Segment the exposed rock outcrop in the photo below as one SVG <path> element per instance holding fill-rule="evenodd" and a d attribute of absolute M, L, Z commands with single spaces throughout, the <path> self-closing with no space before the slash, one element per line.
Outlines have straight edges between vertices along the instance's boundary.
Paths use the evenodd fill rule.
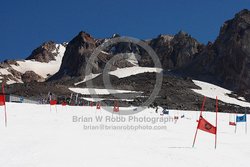
<path fill-rule="evenodd" d="M 30 56 L 27 57 L 26 60 L 34 60 L 40 62 L 45 62 L 47 63 L 52 60 L 55 60 L 55 56 L 56 56 L 58 55 L 54 52 L 53 52 L 56 48 L 56 43 L 52 41 L 49 41 L 44 43 L 33 51 Z"/>
<path fill-rule="evenodd" d="M 212 82 L 216 82 L 221 85 L 237 92 L 241 94 L 250 100 L 250 10 L 242 10 L 241 12 L 237 13 L 233 19 L 226 21 L 220 29 L 220 33 L 218 37 L 214 43 L 208 43 L 205 49 L 201 51 L 195 60 L 189 65 L 183 69 L 182 69 L 187 75 L 194 76 L 200 79 L 205 80 Z"/>
<path fill-rule="evenodd" d="M 204 47 L 203 45 L 193 38 L 188 34 L 182 31 L 180 31 L 180 32 L 173 36 L 165 35 L 160 35 L 156 38 L 150 41 L 150 45 L 155 51 L 159 57 L 160 60 L 162 64 L 163 69 L 176 69 L 184 66 L 190 63 Z"/>
<path fill-rule="evenodd" d="M 26 71 L 25 73 L 21 75 L 21 77 L 22 81 L 26 83 L 33 82 L 41 82 L 45 81 L 45 79 L 39 75 L 37 74 L 33 71 Z"/>
<path fill-rule="evenodd" d="M 91 35 L 85 32 L 81 31 L 75 38 L 68 43 L 63 59 L 62 64 L 59 71 L 50 79 L 53 80 L 57 80 L 62 78 L 73 77 L 84 77 L 86 71 L 85 71 L 87 63 L 89 63 L 89 59 L 92 54 L 97 47 L 98 46 L 102 44 L 105 40 L 98 40 L 94 39 Z M 102 51 L 100 53 L 95 60 L 90 63 L 92 68 L 91 74 L 92 73 L 101 73 L 104 68 L 107 62 L 112 59 L 112 58 L 117 52 L 113 53 L 112 47 L 109 47 L 109 48 L 108 52 Z M 133 66 L 133 64 L 132 64 L 127 61 L 123 59 L 118 59 L 117 61 L 112 64 L 111 70 L 114 70 L 119 67 L 120 68 Z M 124 45 L 124 46 L 119 44 L 116 49 L 123 50 L 123 51 L 127 49 L 127 45 Z"/>

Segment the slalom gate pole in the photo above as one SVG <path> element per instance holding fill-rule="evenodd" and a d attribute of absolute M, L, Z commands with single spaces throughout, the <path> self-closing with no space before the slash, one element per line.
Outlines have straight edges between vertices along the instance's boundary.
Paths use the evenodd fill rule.
<path fill-rule="evenodd" d="M 238 124 L 236 119 L 238 115 L 237 113 L 238 111 L 236 109 L 235 119 L 236 125 L 235 129 L 235 133 L 237 133 L 237 126 Z"/>
<path fill-rule="evenodd" d="M 198 126 L 197 126 L 194 138 L 192 147 L 194 147 L 197 135 L 198 130 Z M 199 121 L 198 124 L 199 126 Z"/>
<path fill-rule="evenodd" d="M 215 124 L 216 128 L 215 141 L 215 150 L 217 146 L 217 138 L 218 124 L 217 126 L 218 118 L 218 98 L 216 95 L 216 126 Z"/>
<path fill-rule="evenodd" d="M 247 121 L 246 119 L 245 128 L 245 132 L 247 135 Z"/>
<path fill-rule="evenodd" d="M 235 125 L 235 135 L 236 133 L 237 127 L 236 114 L 236 112 L 234 117 Z"/>
<path fill-rule="evenodd" d="M 2 91 L 4 99 L 4 104 L 5 102 L 4 108 L 5 122 L 5 127 L 7 127 L 7 117 L 6 104 L 6 100 L 4 88 L 4 83 L 2 83 Z"/>
<path fill-rule="evenodd" d="M 247 135 L 247 112 L 246 111 L 248 110 L 245 109 L 246 122 L 245 123 L 245 132 Z"/>
<path fill-rule="evenodd" d="M 236 120 L 235 119 L 236 122 L 235 133 L 237 133 L 237 126 L 238 124 Z M 237 119 L 237 115 L 236 113 L 236 117 Z"/>
<path fill-rule="evenodd" d="M 198 130 L 199 125 L 200 121 L 198 121 L 198 122 L 195 134 L 192 147 L 194 147 L 196 141 Z M 201 109 L 199 119 L 197 120 L 200 120 L 200 118 L 202 115 L 202 113 L 204 109 L 206 98 L 206 96 L 204 96 L 204 97 Z"/>
<path fill-rule="evenodd" d="M 7 127 L 7 116 L 6 105 L 6 103 L 4 107 L 5 119 L 5 127 Z"/>

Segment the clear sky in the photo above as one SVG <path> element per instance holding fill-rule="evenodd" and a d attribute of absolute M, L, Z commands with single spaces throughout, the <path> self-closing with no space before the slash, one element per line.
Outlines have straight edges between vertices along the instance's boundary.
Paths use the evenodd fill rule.
<path fill-rule="evenodd" d="M 209 41 L 214 41 L 219 32 L 219 29 L 225 20 L 232 18 L 234 14 L 245 8 L 250 8 L 250 0 L 156 0 L 155 0 L 0 0 L 0 61 L 7 59 L 24 59 L 37 47 L 45 41 L 52 40 L 58 43 L 71 40 L 81 30 L 88 32 L 93 36 L 97 38 L 108 37 L 115 33 L 118 33 L 124 36 L 131 36 L 136 38 L 145 39 L 153 38 L 160 34 L 174 34 L 181 30 L 188 32 L 199 41 L 206 44 Z"/>

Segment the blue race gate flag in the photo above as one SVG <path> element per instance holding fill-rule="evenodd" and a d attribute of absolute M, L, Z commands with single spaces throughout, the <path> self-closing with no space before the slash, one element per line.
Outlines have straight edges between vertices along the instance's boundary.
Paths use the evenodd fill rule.
<path fill-rule="evenodd" d="M 168 116 L 169 112 L 167 109 L 163 109 L 162 113 L 163 111 L 163 114 L 167 114 Z"/>
<path fill-rule="evenodd" d="M 237 116 L 236 118 L 236 122 L 246 122 L 246 114 L 242 115 L 244 116 Z"/>

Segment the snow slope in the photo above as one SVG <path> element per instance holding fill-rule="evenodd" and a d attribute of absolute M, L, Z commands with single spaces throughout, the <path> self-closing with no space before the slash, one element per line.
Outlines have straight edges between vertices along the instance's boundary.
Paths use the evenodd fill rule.
<path fill-rule="evenodd" d="M 134 99 L 115 99 L 101 98 L 89 98 L 83 97 L 81 98 L 87 101 L 99 102 L 105 100 L 109 100 L 116 101 L 114 100 L 124 101 L 128 101 L 126 102 L 130 101 L 134 101 Z"/>
<path fill-rule="evenodd" d="M 213 84 L 208 83 L 200 81 L 194 80 L 192 81 L 198 86 L 202 88 L 200 89 L 191 89 L 195 92 L 213 99 L 215 99 L 217 95 L 218 97 L 221 101 L 222 101 L 227 103 L 239 105 L 243 107 L 250 107 L 250 103 L 242 101 L 245 98 L 240 98 L 240 100 L 230 97 L 227 95 L 232 93 L 232 91 L 226 89 L 215 85 Z"/>
<path fill-rule="evenodd" d="M 123 78 L 128 77 L 130 76 L 139 74 L 148 72 L 153 73 L 158 73 L 162 72 L 162 69 L 158 68 L 143 67 L 139 67 L 135 66 L 134 67 L 130 67 L 118 69 L 114 71 L 109 72 L 110 75 L 113 75 L 118 77 L 119 78 Z"/>
<path fill-rule="evenodd" d="M 94 74 L 92 73 L 90 74 L 86 76 L 85 76 L 84 80 L 76 83 L 73 85 L 78 85 L 85 82 L 93 79 L 100 75 L 100 73 L 98 74 Z"/>
<path fill-rule="evenodd" d="M 109 72 L 109 74 L 115 76 L 119 78 L 123 78 L 128 77 L 130 76 L 139 74 L 148 72 L 151 73 L 158 73 L 162 72 L 162 69 L 160 68 L 144 67 L 134 66 L 132 67 L 122 68 L 112 71 Z M 95 78 L 101 74 L 101 73 L 97 74 L 91 74 L 87 76 L 85 76 L 84 80 L 79 82 L 75 83 L 75 85 L 78 85 L 85 82 Z M 131 62 L 132 64 L 132 59 Z"/>
<path fill-rule="evenodd" d="M 106 95 L 120 93 L 140 93 L 142 92 L 133 91 L 125 90 L 121 90 L 105 89 L 101 89 L 85 88 L 69 88 L 69 90 L 74 91 L 72 92 L 79 93 L 85 95 L 97 94 L 102 95 Z"/>
<path fill-rule="evenodd" d="M 223 113 L 219 114 L 218 139 L 218 146 L 216 150 L 213 148 L 214 140 L 214 136 L 200 131 L 198 132 L 197 141 L 195 148 L 191 148 L 196 126 L 196 112 L 180 111 L 170 111 L 171 116 L 184 114 L 186 118 L 181 119 L 176 122 L 167 122 L 165 125 L 168 129 L 154 130 L 87 130 L 82 127 L 91 124 L 87 122 L 73 122 L 73 116 L 83 117 L 107 116 L 112 117 L 112 114 L 104 111 L 103 108 L 99 111 L 92 107 L 68 107 L 57 106 L 58 112 L 53 108 L 51 113 L 48 105 L 19 104 L 7 103 L 8 115 L 8 128 L 4 128 L 2 119 L 3 113 L 0 111 L 0 116 L 1 120 L 0 125 L 0 167 L 7 167 L 101 167 L 150 167 L 154 166 L 161 167 L 171 166 L 180 167 L 186 166 L 199 167 L 203 166 L 210 167 L 222 167 L 220 166 L 233 167 L 237 166 L 244 167 L 249 167 L 250 145 L 250 135 L 244 133 L 244 125 L 239 125 L 237 134 L 234 134 L 234 128 L 228 126 L 228 115 Z M 104 123 L 111 126 L 122 125 L 129 125 L 140 126 L 152 125 L 152 123 L 148 122 L 142 123 L 125 121 L 125 122 Z M 146 109 L 145 111 L 137 114 L 136 117 L 140 117 L 155 118 L 162 117 L 155 113 L 153 109 Z M 205 113 L 209 120 L 214 120 L 214 113 Z M 98 125 L 103 124 L 93 121 L 92 125 Z M 157 123 L 153 125 L 162 126 L 164 123 Z M 119 115 L 113 115 L 113 118 L 119 118 Z"/>
<path fill-rule="evenodd" d="M 126 53 L 127 59 L 127 61 L 134 65 L 135 66 L 140 66 L 138 64 L 138 60 L 140 56 L 133 53 Z"/>

